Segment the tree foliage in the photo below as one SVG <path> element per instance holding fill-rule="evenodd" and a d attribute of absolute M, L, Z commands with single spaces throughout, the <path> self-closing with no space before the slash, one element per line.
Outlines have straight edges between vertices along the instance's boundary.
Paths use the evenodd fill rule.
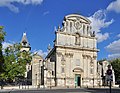
<path fill-rule="evenodd" d="M 111 64 L 114 70 L 115 74 L 115 78 L 116 80 L 120 80 L 120 57 L 119 59 L 115 59 L 111 61 Z"/>
<path fill-rule="evenodd" d="M 29 51 L 26 51 L 22 52 L 21 49 L 22 48 L 21 44 L 13 44 L 13 45 L 6 48 L 5 50 L 4 57 L 5 61 L 4 64 L 4 73 L 1 74 L 3 79 L 8 80 L 8 79 L 13 80 L 17 77 L 24 77 L 25 75 L 26 68 L 26 64 L 31 62 L 31 57 L 32 59 L 31 54 Z"/>
<path fill-rule="evenodd" d="M 0 73 L 4 72 L 3 71 L 3 66 L 4 60 L 2 50 L 2 42 L 4 41 L 5 33 L 3 30 L 3 26 L 0 26 Z"/>

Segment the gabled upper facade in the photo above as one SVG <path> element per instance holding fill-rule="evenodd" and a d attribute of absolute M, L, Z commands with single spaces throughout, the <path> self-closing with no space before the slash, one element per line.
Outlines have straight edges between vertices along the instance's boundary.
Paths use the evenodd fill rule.
<path fill-rule="evenodd" d="M 96 44 L 96 40 L 95 33 L 93 32 L 91 32 L 90 20 L 89 20 L 86 18 L 80 15 L 76 14 L 72 14 L 65 16 L 62 24 L 63 27 L 61 29 L 59 26 L 56 32 L 56 36 L 55 45 L 70 46 L 75 46 L 79 47 L 78 46 L 80 47 L 96 49 L 97 48 Z"/>
<path fill-rule="evenodd" d="M 83 36 L 87 35 L 86 36 L 90 35 L 90 28 L 91 30 L 90 22 L 91 24 L 90 20 L 89 20 L 86 18 L 80 15 L 76 14 L 71 14 L 69 15 L 68 15 L 64 17 L 63 26 L 63 32 L 66 32 L 72 34 L 79 33 L 81 35 L 85 35 Z"/>

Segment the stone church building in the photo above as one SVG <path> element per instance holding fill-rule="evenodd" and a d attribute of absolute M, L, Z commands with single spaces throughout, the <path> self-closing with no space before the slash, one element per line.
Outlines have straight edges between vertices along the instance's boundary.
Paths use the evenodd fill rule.
<path fill-rule="evenodd" d="M 98 62 L 97 61 L 97 52 L 99 51 L 97 48 L 97 39 L 95 36 L 95 32 L 93 32 L 92 33 L 90 24 L 91 24 L 90 20 L 85 17 L 78 14 L 72 14 L 65 16 L 63 21 L 62 23 L 62 27 L 59 26 L 57 30 L 56 28 L 55 35 L 54 45 L 52 49 L 49 44 L 48 49 L 48 53 L 45 59 L 37 53 L 35 53 L 32 57 L 30 64 L 26 64 L 26 68 L 25 77 L 29 81 L 33 88 L 48 87 L 56 87 L 54 86 L 61 87 L 65 87 L 63 88 L 72 87 L 70 88 L 77 87 L 92 87 L 96 86 L 107 85 L 108 83 L 108 77 L 106 73 L 109 63 L 108 61 Z M 23 33 L 22 39 L 20 43 L 21 43 L 22 47 L 21 50 L 22 52 L 31 50 L 31 48 L 27 38 L 26 33 Z M 111 67 L 112 71 L 112 79 L 113 77 L 112 84 L 114 87 L 115 83 L 115 78 L 114 71 Z"/>
<path fill-rule="evenodd" d="M 46 69 L 44 74 L 45 76 L 44 82 L 46 86 L 54 86 L 73 87 L 92 86 L 97 86 L 98 84 L 97 64 L 97 52 L 99 51 L 97 48 L 97 39 L 94 32 L 91 32 L 91 25 L 90 27 L 91 21 L 85 17 L 78 14 L 71 14 L 66 16 L 65 16 L 63 21 L 62 23 L 62 27 L 59 26 L 56 32 L 55 33 L 54 47 L 51 49 L 50 49 L 48 54 L 45 59 L 46 60 L 45 64 L 45 68 L 48 68 Z"/>
<path fill-rule="evenodd" d="M 26 33 L 23 33 L 23 35 L 20 43 L 22 47 L 20 51 L 23 52 L 30 52 L 31 48 L 30 43 L 28 41 Z M 25 78 L 29 80 L 30 83 L 32 79 L 32 70 L 31 63 L 29 61 L 26 65 L 26 67 Z"/>

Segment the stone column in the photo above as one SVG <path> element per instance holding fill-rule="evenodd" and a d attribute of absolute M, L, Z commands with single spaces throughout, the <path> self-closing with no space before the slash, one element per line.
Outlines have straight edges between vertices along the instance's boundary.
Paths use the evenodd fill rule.
<path fill-rule="evenodd" d="M 83 55 L 83 60 L 84 68 L 83 66 L 84 74 L 84 78 L 88 77 L 87 76 L 87 64 L 86 57 L 87 59 L 86 55 Z"/>
<path fill-rule="evenodd" d="M 86 80 L 84 80 L 86 77 L 86 65 L 85 60 L 86 62 L 86 57 L 87 56 L 83 55 L 83 79 L 82 84 L 85 85 L 84 81 Z"/>
<path fill-rule="evenodd" d="M 89 79 L 89 70 L 90 72 L 89 66 L 89 62 L 90 64 L 89 59 L 89 55 L 86 56 L 87 66 L 87 76 Z"/>
<path fill-rule="evenodd" d="M 85 23 L 85 28 L 84 33 L 85 31 L 85 36 L 87 36 L 87 25 Z"/>
<path fill-rule="evenodd" d="M 97 59 L 96 61 L 97 56 L 93 56 L 93 60 L 94 64 L 93 67 L 94 65 L 94 78 L 96 78 L 97 72 Z"/>
<path fill-rule="evenodd" d="M 97 56 L 96 55 L 94 56 L 93 57 L 94 66 L 93 64 L 94 68 L 94 86 L 97 86 L 97 80 L 98 82 L 97 77 L 97 58 L 96 60 Z"/>

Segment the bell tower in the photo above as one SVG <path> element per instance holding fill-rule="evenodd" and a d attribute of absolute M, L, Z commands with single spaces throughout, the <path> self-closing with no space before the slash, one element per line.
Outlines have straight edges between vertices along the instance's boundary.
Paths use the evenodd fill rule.
<path fill-rule="evenodd" d="M 30 45 L 27 39 L 26 33 L 24 31 L 22 38 L 21 42 L 20 42 L 22 46 L 21 51 L 30 51 L 31 49 Z"/>

